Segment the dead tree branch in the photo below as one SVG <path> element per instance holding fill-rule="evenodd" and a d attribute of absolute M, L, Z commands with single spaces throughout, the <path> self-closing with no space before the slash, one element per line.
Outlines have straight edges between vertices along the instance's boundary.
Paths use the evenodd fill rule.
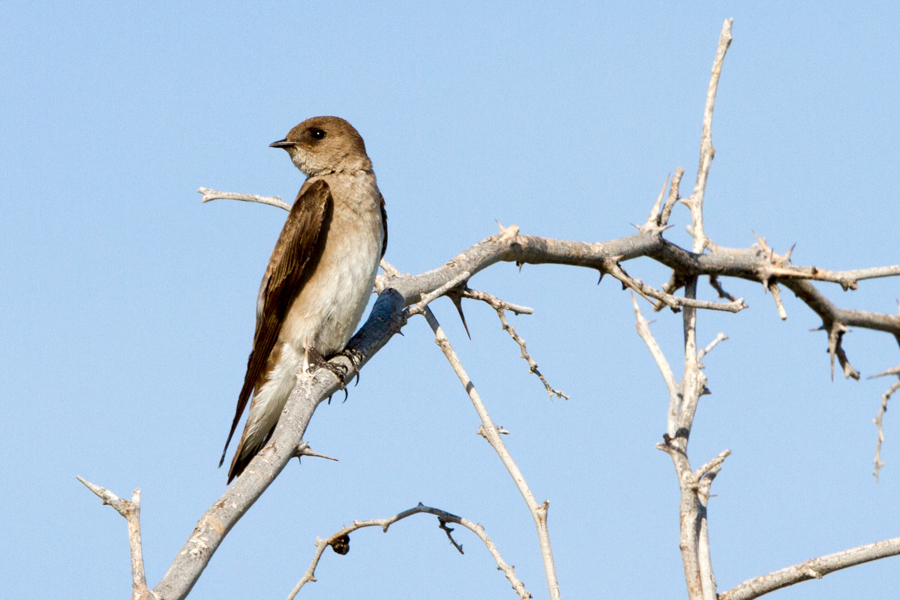
<path fill-rule="evenodd" d="M 495 310 L 501 322 L 502 329 L 507 332 L 520 348 L 520 356 L 529 364 L 529 372 L 535 374 L 540 380 L 551 399 L 555 396 L 561 399 L 570 399 L 565 393 L 550 386 L 543 374 L 538 369 L 538 365 L 526 350 L 526 341 L 517 334 L 515 328 L 508 323 L 505 313 L 508 309 L 516 314 L 529 314 L 534 313 L 532 309 L 511 304 L 484 292 L 466 289 L 460 293 L 462 297 L 484 301 Z"/>
<path fill-rule="evenodd" d="M 426 309 L 425 316 L 435 335 L 435 340 L 463 385 L 481 421 L 479 432 L 489 443 L 496 452 L 512 478 L 524 500 L 534 520 L 538 535 L 540 549 L 551 600 L 560 600 L 560 592 L 552 552 L 547 524 L 547 515 L 550 501 L 538 504 L 524 477 L 503 443 L 499 429 L 493 422 L 474 385 L 462 365 L 456 353 L 430 309 Z"/>
<path fill-rule="evenodd" d="M 418 514 L 430 514 L 438 517 L 441 529 L 445 531 L 453 546 L 462 554 L 462 546 L 455 541 L 451 535 L 453 530 L 446 523 L 456 523 L 472 531 L 484 544 L 496 562 L 498 570 L 502 571 L 521 600 L 529 600 L 532 596 L 515 574 L 514 567 L 508 565 L 503 559 L 492 540 L 486 535 L 483 526 L 439 509 L 428 507 L 420 503 L 417 506 L 387 518 L 364 521 L 354 521 L 352 526 L 345 527 L 326 539 L 316 538 L 316 551 L 310 564 L 303 576 L 288 596 L 286 600 L 293 600 L 302 587 L 307 583 L 316 581 L 315 570 L 326 548 L 332 546 L 337 554 L 346 554 L 349 550 L 349 534 L 357 530 L 368 527 L 380 527 L 385 534 L 391 525 L 408 517 Z"/>
<path fill-rule="evenodd" d="M 126 519 L 127 524 L 132 567 L 133 589 L 132 596 L 133 600 L 154 600 L 158 597 L 147 588 L 142 551 L 142 546 L 140 520 L 140 501 L 141 493 L 140 488 L 135 489 L 131 500 L 121 499 L 107 489 L 89 482 L 78 476 L 78 480 L 102 500 L 103 504 L 112 506 L 118 513 Z"/>
<path fill-rule="evenodd" d="M 881 373 L 871 376 L 869 379 L 892 375 L 898 376 L 898 380 L 881 396 L 881 404 L 877 414 L 873 422 L 876 426 L 877 430 L 877 442 L 874 460 L 875 467 L 873 474 L 877 482 L 880 470 L 885 465 L 881 460 L 881 450 L 884 439 L 883 423 L 883 419 L 888 407 L 888 403 L 891 397 L 900 387 L 900 364 Z"/>
<path fill-rule="evenodd" d="M 498 262 L 541 264 L 561 264 L 600 270 L 606 261 L 615 257 L 623 261 L 645 256 L 658 261 L 686 277 L 708 275 L 760 281 L 759 270 L 766 260 L 755 247 L 744 250 L 713 251 L 703 254 L 689 252 L 664 239 L 661 231 L 641 232 L 623 238 L 595 243 L 545 238 L 520 234 L 511 227 L 472 246 L 442 266 L 419 275 L 386 272 L 375 281 L 379 298 L 371 316 L 350 342 L 349 347 L 360 352 L 365 364 L 405 323 L 403 308 L 421 301 L 426 296 L 467 272 L 472 276 Z M 224 537 L 282 470 L 301 442 L 303 433 L 318 403 L 339 388 L 339 382 L 329 371 L 319 369 L 310 380 L 295 388 L 270 442 L 242 475 L 205 514 L 154 591 L 165 600 L 185 598 Z M 900 336 L 900 316 L 837 308 L 809 281 L 788 279 L 782 283 L 821 316 L 846 325 L 883 331 Z M 348 369 L 347 381 L 357 372 L 346 358 L 338 357 L 332 360 Z"/>
<path fill-rule="evenodd" d="M 781 588 L 812 579 L 819 579 L 832 572 L 887 557 L 900 555 L 900 537 L 898 537 L 846 550 L 817 558 L 746 581 L 719 595 L 717 600 L 752 600 Z"/>

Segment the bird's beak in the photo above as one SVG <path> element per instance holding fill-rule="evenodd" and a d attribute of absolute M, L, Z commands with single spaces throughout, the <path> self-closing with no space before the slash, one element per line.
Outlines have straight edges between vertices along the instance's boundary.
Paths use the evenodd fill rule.
<path fill-rule="evenodd" d="M 273 148 L 286 148 L 294 146 L 294 142 L 291 142 L 285 139 L 284 139 L 271 143 L 269 146 Z"/>

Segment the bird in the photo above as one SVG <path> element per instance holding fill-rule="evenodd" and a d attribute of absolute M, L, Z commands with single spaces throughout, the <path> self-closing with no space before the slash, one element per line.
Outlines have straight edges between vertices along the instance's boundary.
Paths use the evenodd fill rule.
<path fill-rule="evenodd" d="M 350 123 L 338 117 L 324 116 L 307 119 L 291 129 L 285 138 L 272 143 L 269 147 L 285 149 L 294 165 L 307 176 L 299 191 L 268 262 L 258 293 L 253 343 L 233 422 L 219 465 L 223 465 L 227 449 L 252 394 L 247 420 L 228 473 L 228 484 L 238 477 L 270 438 L 299 373 L 323 364 L 325 359 L 343 350 L 358 324 L 372 292 L 379 263 L 387 248 L 387 217 L 384 202 L 362 137 Z"/>

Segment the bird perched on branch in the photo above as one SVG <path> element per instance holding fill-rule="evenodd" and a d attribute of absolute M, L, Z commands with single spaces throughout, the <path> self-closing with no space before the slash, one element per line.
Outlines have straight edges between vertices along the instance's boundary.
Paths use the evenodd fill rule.
<path fill-rule="evenodd" d="M 266 268 L 258 295 L 256 329 L 244 383 L 238 399 L 236 412 L 220 464 L 252 393 L 248 418 L 228 473 L 228 483 L 240 474 L 270 438 L 299 373 L 344 349 L 358 324 L 373 288 L 376 272 L 387 245 L 387 219 L 384 203 L 361 135 L 344 119 L 325 116 L 308 119 L 290 130 L 287 136 L 269 146 L 286 150 L 295 166 L 308 176 L 298 194 Z"/>

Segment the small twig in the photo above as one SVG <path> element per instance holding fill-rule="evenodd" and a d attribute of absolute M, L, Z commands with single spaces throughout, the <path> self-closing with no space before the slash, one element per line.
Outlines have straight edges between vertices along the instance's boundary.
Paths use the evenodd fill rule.
<path fill-rule="evenodd" d="M 670 193 L 659 217 L 659 226 L 667 226 L 671 212 L 674 206 L 680 198 L 679 192 L 680 190 L 680 183 L 685 171 L 682 167 L 678 167 L 672 179 L 672 182 L 670 186 Z"/>
<path fill-rule="evenodd" d="M 717 585 L 712 568 L 711 551 L 708 528 L 708 503 L 710 496 L 710 489 L 713 481 L 720 471 L 725 458 L 730 455 L 731 450 L 725 450 L 715 458 L 704 465 L 694 473 L 697 483 L 697 496 L 700 506 L 700 529 L 698 541 L 698 561 L 700 569 L 701 586 L 704 600 L 717 600 L 716 591 Z"/>
<path fill-rule="evenodd" d="M 435 341 L 442 351 L 465 389 L 481 421 L 479 431 L 493 448 L 508 471 L 524 500 L 534 520 L 538 535 L 540 549 L 551 600 L 561 600 L 558 581 L 554 564 L 547 523 L 548 501 L 538 504 L 523 475 L 507 450 L 500 434 L 500 430 L 493 422 L 474 385 L 462 365 L 457 355 L 431 310 L 426 307 L 425 316 L 435 335 Z"/>
<path fill-rule="evenodd" d="M 720 470 L 726 458 L 731 455 L 731 450 L 727 449 L 702 466 L 694 472 L 694 477 L 699 483 L 702 479 L 711 475 L 715 476 Z"/>
<path fill-rule="evenodd" d="M 224 199 L 260 203 L 280 208 L 289 211 L 291 210 L 291 205 L 285 202 L 279 196 L 264 196 L 249 194 L 227 192 L 223 192 L 209 189 L 201 186 L 197 191 L 203 195 L 202 202 L 205 203 L 213 200 Z"/>
<path fill-rule="evenodd" d="M 112 506 L 116 511 L 126 519 L 128 530 L 132 566 L 133 586 L 132 600 L 148 600 L 157 598 L 156 594 L 147 588 L 142 551 L 142 546 L 140 522 L 140 499 L 141 493 L 140 488 L 134 489 L 132 501 L 121 499 L 107 489 L 91 483 L 77 475 L 78 480 L 102 500 L 104 504 Z"/>
<path fill-rule="evenodd" d="M 641 280 L 630 277 L 613 259 L 608 259 L 603 267 L 605 271 L 650 302 L 650 298 L 657 299 L 676 311 L 682 307 L 691 307 L 701 309 L 715 310 L 736 313 L 748 307 L 741 297 L 729 303 L 721 303 L 699 300 L 692 298 L 675 296 L 653 288 L 645 284 Z"/>
<path fill-rule="evenodd" d="M 517 315 L 534 313 L 534 309 L 527 307 L 511 303 L 484 292 L 467 288 L 461 292 L 462 297 L 482 301 L 488 304 L 496 310 L 500 310 L 511 311 Z"/>
<path fill-rule="evenodd" d="M 788 277 L 837 283 L 841 285 L 845 290 L 858 290 L 857 282 L 861 280 L 885 277 L 890 277 L 900 275 L 900 265 L 887 266 L 845 271 L 834 271 L 818 268 L 814 266 L 808 267 L 800 267 L 791 265 L 772 267 L 771 274 L 780 277 Z"/>
<path fill-rule="evenodd" d="M 712 342 L 706 347 L 698 352 L 698 360 L 702 360 L 704 356 L 710 353 L 720 342 L 725 341 L 729 339 L 725 334 L 720 332 Z"/>
<path fill-rule="evenodd" d="M 880 470 L 885 464 L 880 460 L 882 444 L 884 440 L 883 423 L 883 418 L 887 410 L 888 402 L 893 393 L 900 389 L 900 365 L 880 373 L 869 377 L 869 379 L 891 375 L 896 375 L 898 379 L 881 397 L 881 404 L 875 419 L 873 421 L 877 428 L 877 444 L 874 460 L 875 468 L 873 474 L 877 482 Z"/>
<path fill-rule="evenodd" d="M 552 387 L 540 371 L 537 364 L 527 351 L 526 346 L 526 341 L 516 333 L 515 327 L 511 326 L 506 318 L 505 311 L 509 310 L 517 314 L 533 314 L 533 309 L 526 307 L 514 305 L 484 292 L 466 289 L 461 295 L 467 298 L 483 301 L 495 309 L 501 322 L 502 329 L 507 332 L 520 348 L 520 356 L 529 364 L 529 371 L 539 378 L 551 399 L 555 396 L 561 399 L 570 399 L 565 393 Z"/>
<path fill-rule="evenodd" d="M 349 550 L 349 534 L 356 530 L 368 527 L 379 527 L 386 533 L 392 524 L 415 514 L 429 514 L 437 516 L 439 520 L 439 527 L 446 532 L 448 537 L 455 548 L 462 554 L 462 546 L 453 539 L 451 534 L 453 530 L 445 524 L 449 522 L 455 523 L 467 528 L 480 538 L 497 563 L 498 569 L 502 571 L 521 600 L 528 600 L 533 596 L 525 589 L 524 585 L 516 576 L 513 567 L 506 564 L 493 542 L 484 532 L 484 528 L 480 525 L 442 510 L 426 506 L 419 502 L 417 506 L 388 518 L 363 521 L 354 521 L 352 525 L 344 528 L 326 539 L 316 538 L 316 551 L 310 564 L 303 576 L 286 599 L 293 600 L 302 587 L 307 583 L 316 581 L 315 570 L 326 548 L 331 545 L 340 554 L 346 554 Z"/>
<path fill-rule="evenodd" d="M 790 259 L 794 246 L 782 255 L 777 254 L 767 243 L 766 239 L 754 233 L 757 240 L 757 245 L 770 261 L 760 272 L 761 279 L 765 284 L 769 278 L 775 277 L 838 283 L 845 290 L 858 290 L 858 281 L 869 279 L 895 276 L 900 275 L 900 265 L 893 265 L 845 271 L 838 271 L 823 269 L 813 266 L 799 266 L 791 264 Z"/>
<path fill-rule="evenodd" d="M 308 443 L 304 441 L 300 445 L 296 453 L 297 457 L 306 456 L 315 457 L 330 460 L 335 462 L 339 462 L 338 459 L 321 454 L 314 451 L 310 448 Z"/>
<path fill-rule="evenodd" d="M 829 334 L 829 338 L 828 349 L 830 357 L 831 375 L 833 381 L 834 375 L 834 360 L 836 355 L 843 370 L 846 379 L 852 378 L 858 380 L 860 376 L 859 372 L 854 369 L 850 363 L 842 346 L 842 339 L 844 334 L 849 332 L 849 329 L 842 323 L 837 320 L 825 325 L 825 327 Z"/>
<path fill-rule="evenodd" d="M 667 432 L 670 437 L 674 437 L 676 433 L 677 421 L 682 398 L 681 386 L 675 379 L 674 375 L 664 354 L 650 331 L 650 323 L 644 317 L 639 308 L 635 295 L 632 292 L 632 298 L 636 321 L 637 332 L 648 348 L 662 375 L 670 397 L 670 401 L 667 416 Z"/>
<path fill-rule="evenodd" d="M 781 320 L 787 320 L 787 314 L 782 301 L 780 291 L 778 287 L 777 282 L 773 280 L 769 282 L 768 287 L 777 308 Z"/>
<path fill-rule="evenodd" d="M 402 273 L 382 257 L 380 264 L 381 268 L 390 276 L 398 276 Z"/>
<path fill-rule="evenodd" d="M 451 543 L 457 550 L 460 554 L 464 554 L 462 544 L 456 542 L 452 535 L 453 529 L 448 526 L 446 520 L 442 518 L 439 518 L 439 528 L 443 530 L 446 534 L 448 539 Z"/>
<path fill-rule="evenodd" d="M 651 210 L 650 214 L 647 221 L 643 227 L 638 229 L 643 230 L 649 228 L 655 228 L 659 227 L 660 211 L 666 188 L 669 182 L 669 177 L 668 174 L 660 191 L 657 199 Z"/>
<path fill-rule="evenodd" d="M 737 300 L 732 295 L 725 291 L 716 275 L 709 275 L 709 281 L 710 285 L 717 291 L 719 298 L 724 298 L 733 301 Z"/>
<path fill-rule="evenodd" d="M 661 288 L 662 292 L 667 294 L 672 295 L 685 285 L 685 276 L 680 273 L 676 270 L 673 270 L 669 279 Z M 658 300 L 653 306 L 653 311 L 658 312 L 667 306 L 665 302 Z M 735 301 L 736 299 L 730 296 L 729 301 Z"/>
<path fill-rule="evenodd" d="M 701 141 L 700 162 L 694 191 L 690 197 L 681 201 L 690 208 L 692 216 L 692 234 L 694 238 L 693 251 L 698 254 L 702 253 L 708 244 L 708 240 L 705 234 L 703 220 L 703 204 L 710 167 L 715 153 L 711 137 L 711 131 L 715 101 L 722 65 L 726 54 L 732 40 L 731 30 L 733 19 L 726 19 L 723 26 L 709 84 L 703 122 Z"/>

